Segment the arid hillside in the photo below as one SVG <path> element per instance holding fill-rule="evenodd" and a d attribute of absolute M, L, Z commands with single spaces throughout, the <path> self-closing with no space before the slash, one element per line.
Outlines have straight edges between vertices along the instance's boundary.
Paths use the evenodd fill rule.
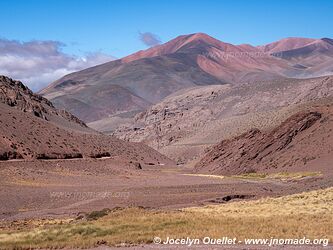
<path fill-rule="evenodd" d="M 215 146 L 211 147 L 202 159 L 195 165 L 195 172 L 206 173 L 211 173 L 227 175 L 234 175 L 254 173 L 289 172 L 314 171 L 331 172 L 331 164 L 333 161 L 333 100 L 331 99 L 326 102 L 323 100 L 321 104 L 314 105 L 307 111 L 300 112 L 291 116 L 280 125 L 273 129 L 264 132 L 254 128 L 243 134 L 234 138 L 228 140 L 224 140 Z"/>
<path fill-rule="evenodd" d="M 67 112 L 59 110 L 53 107 L 52 103 L 40 96 L 32 93 L 29 89 L 20 82 L 1 76 L 0 79 L 0 105 L 1 109 L 0 120 L 1 127 L 0 136 L 0 160 L 23 159 L 59 159 L 113 157 L 123 161 L 148 162 L 156 164 L 159 162 L 171 162 L 168 159 L 149 147 L 140 143 L 130 143 L 122 141 L 111 136 L 101 134 L 87 127 L 84 123 L 74 116 Z"/>
<path fill-rule="evenodd" d="M 90 129 L 88 129 L 85 123 L 70 113 L 64 110 L 56 109 L 50 101 L 43 97 L 37 94 L 35 94 L 20 81 L 16 81 L 8 77 L 4 76 L 0 76 L 0 102 L 21 111 L 25 113 L 29 113 L 35 116 L 44 120 L 49 121 L 58 125 L 59 126 L 68 126 L 72 128 L 77 130 L 88 131 L 93 131 Z"/>
<path fill-rule="evenodd" d="M 252 84 L 213 86 L 201 87 L 180 91 L 166 98 L 161 102 L 153 106 L 146 111 L 137 115 L 135 123 L 119 128 L 114 134 L 120 138 L 131 141 L 142 141 L 181 163 L 187 162 L 196 158 L 203 153 L 206 147 L 214 145 L 224 139 L 228 139 L 246 132 L 253 127 L 262 130 L 270 129 L 280 124 L 293 114 L 304 109 L 309 103 L 333 95 L 333 77 L 321 77 L 320 78 L 304 79 L 300 80 L 294 79 L 269 81 Z"/>

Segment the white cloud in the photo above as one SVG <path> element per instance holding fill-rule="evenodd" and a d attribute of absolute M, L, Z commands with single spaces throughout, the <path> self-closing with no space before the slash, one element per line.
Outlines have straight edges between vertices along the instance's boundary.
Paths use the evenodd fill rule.
<path fill-rule="evenodd" d="M 22 42 L 14 40 L 0 39 L 0 75 L 5 75 L 20 81 L 29 86 L 32 90 L 37 91 L 63 76 L 72 72 L 80 70 L 110 61 L 115 59 L 114 57 L 100 52 L 89 53 L 82 57 L 67 54 L 61 51 L 64 44 L 56 41 L 38 41 Z"/>

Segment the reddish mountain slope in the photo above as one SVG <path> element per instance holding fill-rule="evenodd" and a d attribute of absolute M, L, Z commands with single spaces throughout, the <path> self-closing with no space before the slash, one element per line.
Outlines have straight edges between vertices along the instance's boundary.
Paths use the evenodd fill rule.
<path fill-rule="evenodd" d="M 279 40 L 280 41 L 274 42 L 266 45 L 260 46 L 258 46 L 259 49 L 266 52 L 272 52 L 270 53 L 285 51 L 300 48 L 305 46 L 317 40 L 315 39 L 308 38 L 304 38 L 290 37 L 292 38 L 287 38 Z"/>
<path fill-rule="evenodd" d="M 262 54 L 258 56 L 261 51 L 260 49 L 249 45 L 240 45 L 238 46 L 223 42 L 202 33 L 180 36 L 162 45 L 157 46 L 144 51 L 140 51 L 121 60 L 124 62 L 129 62 L 143 58 L 160 56 L 177 53 L 191 54 L 198 64 L 200 68 L 211 75 L 215 76 L 223 82 L 227 82 L 231 83 L 241 81 L 255 80 L 259 79 L 261 80 L 284 77 L 277 71 L 289 66 L 286 63 L 279 60 L 275 57 L 270 55 L 270 53 Z M 266 65 L 274 64 L 277 69 L 270 68 Z"/>
<path fill-rule="evenodd" d="M 261 131 L 257 129 L 253 129 L 235 138 L 223 141 L 217 145 L 209 149 L 206 155 L 195 165 L 195 171 L 202 173 L 215 173 L 227 175 L 240 174 L 254 172 L 273 172 L 296 171 L 322 171 L 329 170 L 329 165 L 333 160 L 333 102 L 330 100 L 319 105 L 314 106 L 308 111 L 304 111 L 293 115 L 276 128 L 268 131 Z"/>
<path fill-rule="evenodd" d="M 149 49 L 137 52 L 122 59 L 122 62 L 128 62 L 144 58 L 159 56 L 180 52 L 186 52 L 191 49 L 197 50 L 201 45 L 203 48 L 208 47 L 214 47 L 228 51 L 241 51 L 237 47 L 231 44 L 225 43 L 218 40 L 203 33 L 197 33 L 195 34 L 178 36 L 178 37 L 164 44 L 153 47 Z"/>

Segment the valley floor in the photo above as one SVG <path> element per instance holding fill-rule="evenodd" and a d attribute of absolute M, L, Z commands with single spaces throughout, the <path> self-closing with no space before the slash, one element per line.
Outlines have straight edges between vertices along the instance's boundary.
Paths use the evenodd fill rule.
<path fill-rule="evenodd" d="M 309 237 L 329 237 L 332 241 L 331 221 L 333 174 L 329 172 L 318 172 L 259 174 L 223 177 L 214 175 L 192 174 L 189 168 L 176 166 L 143 165 L 143 169 L 136 169 L 112 158 L 100 159 L 55 160 L 45 161 L 9 161 L 0 163 L 0 250 L 3 241 L 5 248 L 37 246 L 42 247 L 95 247 L 101 244 L 114 245 L 122 243 L 131 244 L 151 243 L 154 236 L 166 237 L 167 235 L 200 237 L 206 235 L 217 237 L 223 235 L 236 235 L 240 238 L 249 237 L 267 237 L 273 235 L 284 237 L 299 237 L 303 234 Z M 293 194 L 305 192 L 310 192 L 305 195 L 287 196 Z M 282 224 L 275 227 L 276 222 Z M 211 207 L 206 205 L 219 205 Z"/>

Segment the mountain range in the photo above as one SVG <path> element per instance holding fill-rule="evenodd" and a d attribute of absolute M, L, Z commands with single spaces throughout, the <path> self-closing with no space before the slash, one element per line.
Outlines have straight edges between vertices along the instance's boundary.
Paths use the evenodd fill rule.
<path fill-rule="evenodd" d="M 38 93 L 51 100 L 57 108 L 67 110 L 96 129 L 112 132 L 121 125 L 130 121 L 136 114 L 157 103 L 167 96 L 185 88 L 212 85 L 237 84 L 292 78 L 308 78 L 333 74 L 333 40 L 328 38 L 317 39 L 301 38 L 287 38 L 262 46 L 254 46 L 247 44 L 235 45 L 223 42 L 202 33 L 182 35 L 166 43 L 133 54 L 123 58 L 67 75 L 49 85 Z"/>

